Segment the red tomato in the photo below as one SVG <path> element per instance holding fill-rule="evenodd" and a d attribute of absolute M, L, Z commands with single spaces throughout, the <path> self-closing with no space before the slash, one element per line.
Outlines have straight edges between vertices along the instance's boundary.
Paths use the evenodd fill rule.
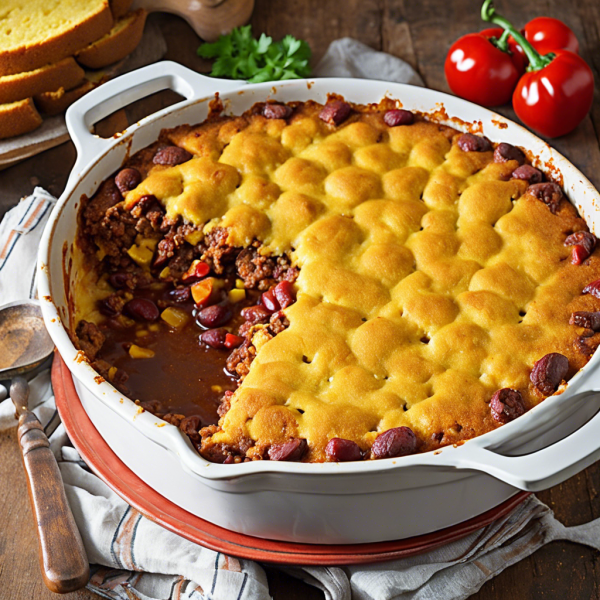
<path fill-rule="evenodd" d="M 507 40 L 508 48 L 511 53 L 511 58 L 517 69 L 521 74 L 525 72 L 526 67 L 528 63 L 526 56 L 522 49 L 514 39 L 510 35 Z M 499 40 L 505 31 L 500 27 L 495 28 L 487 28 L 479 33 L 488 39 L 493 38 Z"/>
<path fill-rule="evenodd" d="M 592 105 L 594 90 L 594 79 L 591 69 L 580 56 L 567 50 L 555 50 L 556 56 L 549 64 L 538 70 L 525 73 L 517 85 L 513 95 L 513 106 L 518 117 L 530 128 L 547 137 L 557 137 L 570 132 L 585 118 Z"/>
<path fill-rule="evenodd" d="M 455 94 L 473 102 L 486 106 L 497 106 L 509 102 L 513 91 L 520 75 L 509 54 L 502 51 L 481 34 L 473 33 L 459 38 L 451 47 L 445 60 L 445 75 L 451 89 Z"/>
<path fill-rule="evenodd" d="M 575 53 L 579 53 L 579 44 L 575 35 L 571 29 L 561 21 L 557 19 L 549 17 L 537 17 L 526 24 L 523 30 L 523 33 L 526 39 L 540 54 L 544 55 L 561 49 L 568 50 Z"/>

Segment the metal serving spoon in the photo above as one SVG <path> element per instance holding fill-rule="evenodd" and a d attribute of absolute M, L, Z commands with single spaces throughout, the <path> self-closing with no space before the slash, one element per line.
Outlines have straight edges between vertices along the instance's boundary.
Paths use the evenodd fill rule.
<path fill-rule="evenodd" d="M 19 418 L 17 434 L 27 478 L 30 501 L 37 528 L 40 565 L 44 582 L 51 591 L 58 593 L 66 593 L 82 588 L 89 580 L 89 565 L 84 546 L 66 497 L 60 472 L 47 437 L 39 420 L 28 408 L 29 385 L 22 375 L 42 364 L 52 353 L 54 346 L 45 328 L 39 305 L 31 300 L 24 303 L 12 303 L 0 308 L 0 380 L 11 379 L 10 394 Z"/>

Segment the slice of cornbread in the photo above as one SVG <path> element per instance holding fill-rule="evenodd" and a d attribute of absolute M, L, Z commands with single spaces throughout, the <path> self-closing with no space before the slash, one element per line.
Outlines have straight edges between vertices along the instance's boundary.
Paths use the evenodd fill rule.
<path fill-rule="evenodd" d="M 0 105 L 0 139 L 16 136 L 31 131 L 41 125 L 42 119 L 35 107 L 31 97 L 20 101 Z"/>
<path fill-rule="evenodd" d="M 107 0 L 1 0 L 0 5 L 0 75 L 8 75 L 33 70 L 47 64 L 57 62 L 105 35 L 112 28 L 114 20 Z"/>
<path fill-rule="evenodd" d="M 115 20 L 120 18 L 124 16 L 128 13 L 130 9 L 132 4 L 132 0 L 110 0 L 110 6 L 113 16 Z"/>
<path fill-rule="evenodd" d="M 62 87 L 66 89 L 71 89 L 81 83 L 84 77 L 84 71 L 71 56 L 58 62 L 31 71 L 0 77 L 0 103 L 8 103 L 27 98 Z"/>
<path fill-rule="evenodd" d="M 65 91 L 63 87 L 51 92 L 45 92 L 35 96 L 34 99 L 35 104 L 41 113 L 48 116 L 52 116 L 64 112 L 70 105 L 96 86 L 96 84 L 86 80 L 84 83 L 73 89 Z"/>
<path fill-rule="evenodd" d="M 139 9 L 118 20 L 109 33 L 75 54 L 77 61 L 84 66 L 95 69 L 104 67 L 122 59 L 133 51 L 139 43 L 142 36 L 147 12 L 143 9 Z"/>

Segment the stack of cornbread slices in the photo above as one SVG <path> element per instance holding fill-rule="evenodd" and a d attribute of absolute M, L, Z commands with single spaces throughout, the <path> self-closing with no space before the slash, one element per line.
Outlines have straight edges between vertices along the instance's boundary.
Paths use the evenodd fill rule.
<path fill-rule="evenodd" d="M 132 0 L 3 0 L 0 4 L 0 139 L 24 134 L 42 125 L 42 115 L 54 115 L 62 112 L 72 103 L 96 85 L 87 79 L 84 69 L 99 69 L 121 60 L 135 49 L 142 37 L 146 14 L 145 10 L 129 11 Z"/>

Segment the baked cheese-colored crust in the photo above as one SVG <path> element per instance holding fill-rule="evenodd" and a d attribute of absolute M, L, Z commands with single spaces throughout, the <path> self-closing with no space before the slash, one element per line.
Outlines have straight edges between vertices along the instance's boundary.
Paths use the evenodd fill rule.
<path fill-rule="evenodd" d="M 0 40 L 0 75 L 8 75 L 33 70 L 47 64 L 57 62 L 105 35 L 113 26 L 113 18 L 107 0 L 87 0 L 83 3 L 79 0 L 3 0 L 0 6 L 0 31 L 4 32 Z"/>
<path fill-rule="evenodd" d="M 154 166 L 145 180 L 125 195 L 126 206 L 133 207 L 142 195 L 153 194 L 166 207 L 167 217 L 179 216 L 207 231 L 216 226 L 228 228 L 230 245 L 247 246 L 256 239 L 264 243 L 262 251 L 278 255 L 289 252 L 299 271 L 296 302 L 284 310 L 291 325 L 265 343 L 258 328 L 254 341 L 258 353 L 208 444 L 226 444 L 250 458 L 264 456 L 266 447 L 295 438 L 306 438 L 309 447 L 304 461 L 323 461 L 328 440 L 337 437 L 355 441 L 366 452 L 379 433 L 402 425 L 416 433 L 420 452 L 474 437 L 499 426 L 490 413 L 490 397 L 502 387 L 520 391 L 528 410 L 544 399 L 529 381 L 532 365 L 547 353 L 558 352 L 569 358 L 569 379 L 592 355 L 578 341 L 582 330 L 568 323 L 573 310 L 598 310 L 598 299 L 580 293 L 585 285 L 600 276 L 597 253 L 579 267 L 570 263 L 571 248 L 563 246 L 566 236 L 587 226 L 565 198 L 555 214 L 527 191 L 528 182 L 510 177 L 518 162 L 493 162 L 493 152 L 464 152 L 457 146 L 458 131 L 419 119 L 412 125 L 388 127 L 377 108 L 355 107 L 355 113 L 337 128 L 318 119 L 321 104 L 298 104 L 289 120 L 269 120 L 256 113 L 178 128 L 162 136 L 192 153 L 193 159 L 173 167 Z M 595 334 L 585 342 L 595 349 L 600 334 Z"/>

